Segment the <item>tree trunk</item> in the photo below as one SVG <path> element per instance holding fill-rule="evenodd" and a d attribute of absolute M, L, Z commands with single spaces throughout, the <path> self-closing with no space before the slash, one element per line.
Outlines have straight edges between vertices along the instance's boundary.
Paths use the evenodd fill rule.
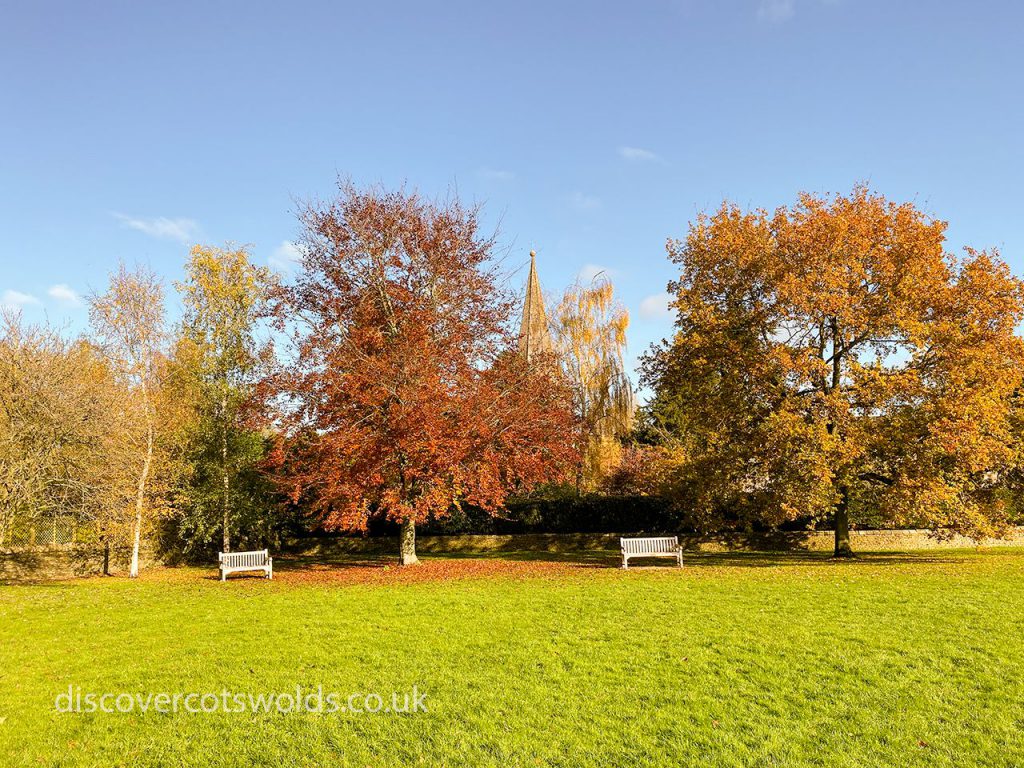
<path fill-rule="evenodd" d="M 110 574 L 109 566 L 110 562 L 110 546 L 109 541 L 105 537 L 104 542 L 103 558 L 102 571 L 102 575 L 109 576 Z"/>
<path fill-rule="evenodd" d="M 407 519 L 401 523 L 400 538 L 400 566 L 416 565 L 419 564 L 415 549 L 415 524 L 413 520 Z"/>
<path fill-rule="evenodd" d="M 840 490 L 840 499 L 835 512 L 835 542 L 834 557 L 839 558 L 854 557 L 850 541 L 849 513 L 848 490 L 844 485 Z"/>
<path fill-rule="evenodd" d="M 139 556 L 142 519 L 146 486 L 153 456 L 154 429 L 151 417 L 147 416 L 147 444 L 145 460 L 138 481 L 136 503 L 136 513 L 133 530 L 133 542 L 129 578 L 137 578 L 139 570 Z"/>
<path fill-rule="evenodd" d="M 230 483 L 228 463 L 227 408 L 226 397 L 222 395 L 221 406 L 221 446 L 223 493 L 222 505 L 223 519 L 223 552 L 231 552 L 230 533 L 230 510 L 229 499 Z"/>

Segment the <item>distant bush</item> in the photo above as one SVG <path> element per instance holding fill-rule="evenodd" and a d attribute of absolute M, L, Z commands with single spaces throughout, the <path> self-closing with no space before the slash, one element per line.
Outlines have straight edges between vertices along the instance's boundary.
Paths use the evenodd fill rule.
<path fill-rule="evenodd" d="M 610 497 L 593 494 L 576 495 L 568 492 L 560 495 L 548 495 L 510 500 L 501 516 L 492 517 L 476 509 L 465 507 L 442 520 L 432 521 L 424 527 L 423 532 L 434 534 L 485 533 L 494 534 L 530 533 L 653 532 L 679 530 L 683 522 L 670 505 L 658 498 L 639 496 Z"/>

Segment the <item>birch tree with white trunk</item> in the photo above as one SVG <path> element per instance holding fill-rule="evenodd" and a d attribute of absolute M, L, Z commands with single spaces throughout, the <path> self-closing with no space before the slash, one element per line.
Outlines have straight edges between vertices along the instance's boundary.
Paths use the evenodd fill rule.
<path fill-rule="evenodd" d="M 124 439 L 130 442 L 136 458 L 137 472 L 135 486 L 134 515 L 131 531 L 131 555 L 129 577 L 138 577 L 140 546 L 146 506 L 146 495 L 153 463 L 157 424 L 157 405 L 160 382 L 160 363 L 166 339 L 163 286 L 155 273 L 142 266 L 129 271 L 122 263 L 111 276 L 107 292 L 90 296 L 90 322 L 99 345 L 115 370 L 125 381 L 129 407 L 135 407 L 142 416 L 139 431 L 129 430 Z"/>

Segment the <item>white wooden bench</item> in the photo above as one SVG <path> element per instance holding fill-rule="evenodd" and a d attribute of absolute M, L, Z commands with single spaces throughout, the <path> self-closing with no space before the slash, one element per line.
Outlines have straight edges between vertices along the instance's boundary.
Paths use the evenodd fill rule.
<path fill-rule="evenodd" d="M 683 567 L 683 554 L 676 535 L 669 537 L 631 538 L 620 538 L 620 544 L 622 559 L 622 568 L 627 569 L 629 558 L 668 557 L 677 559 L 679 567 Z"/>
<path fill-rule="evenodd" d="M 272 562 L 267 549 L 257 551 L 219 553 L 221 581 L 225 581 L 230 573 L 246 571 L 263 571 L 268 579 L 273 579 Z"/>

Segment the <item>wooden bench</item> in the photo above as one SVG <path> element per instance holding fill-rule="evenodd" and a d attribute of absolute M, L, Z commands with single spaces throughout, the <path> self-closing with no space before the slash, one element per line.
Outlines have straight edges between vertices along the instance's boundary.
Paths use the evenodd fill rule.
<path fill-rule="evenodd" d="M 683 567 L 683 554 L 676 535 L 669 537 L 631 538 L 620 538 L 620 544 L 622 559 L 622 568 L 627 569 L 629 558 L 668 557 L 677 559 L 679 567 Z"/>
<path fill-rule="evenodd" d="M 219 553 L 221 581 L 226 581 L 228 575 L 233 572 L 252 571 L 263 571 L 268 579 L 273 579 L 272 560 L 267 549 L 257 551 Z"/>

